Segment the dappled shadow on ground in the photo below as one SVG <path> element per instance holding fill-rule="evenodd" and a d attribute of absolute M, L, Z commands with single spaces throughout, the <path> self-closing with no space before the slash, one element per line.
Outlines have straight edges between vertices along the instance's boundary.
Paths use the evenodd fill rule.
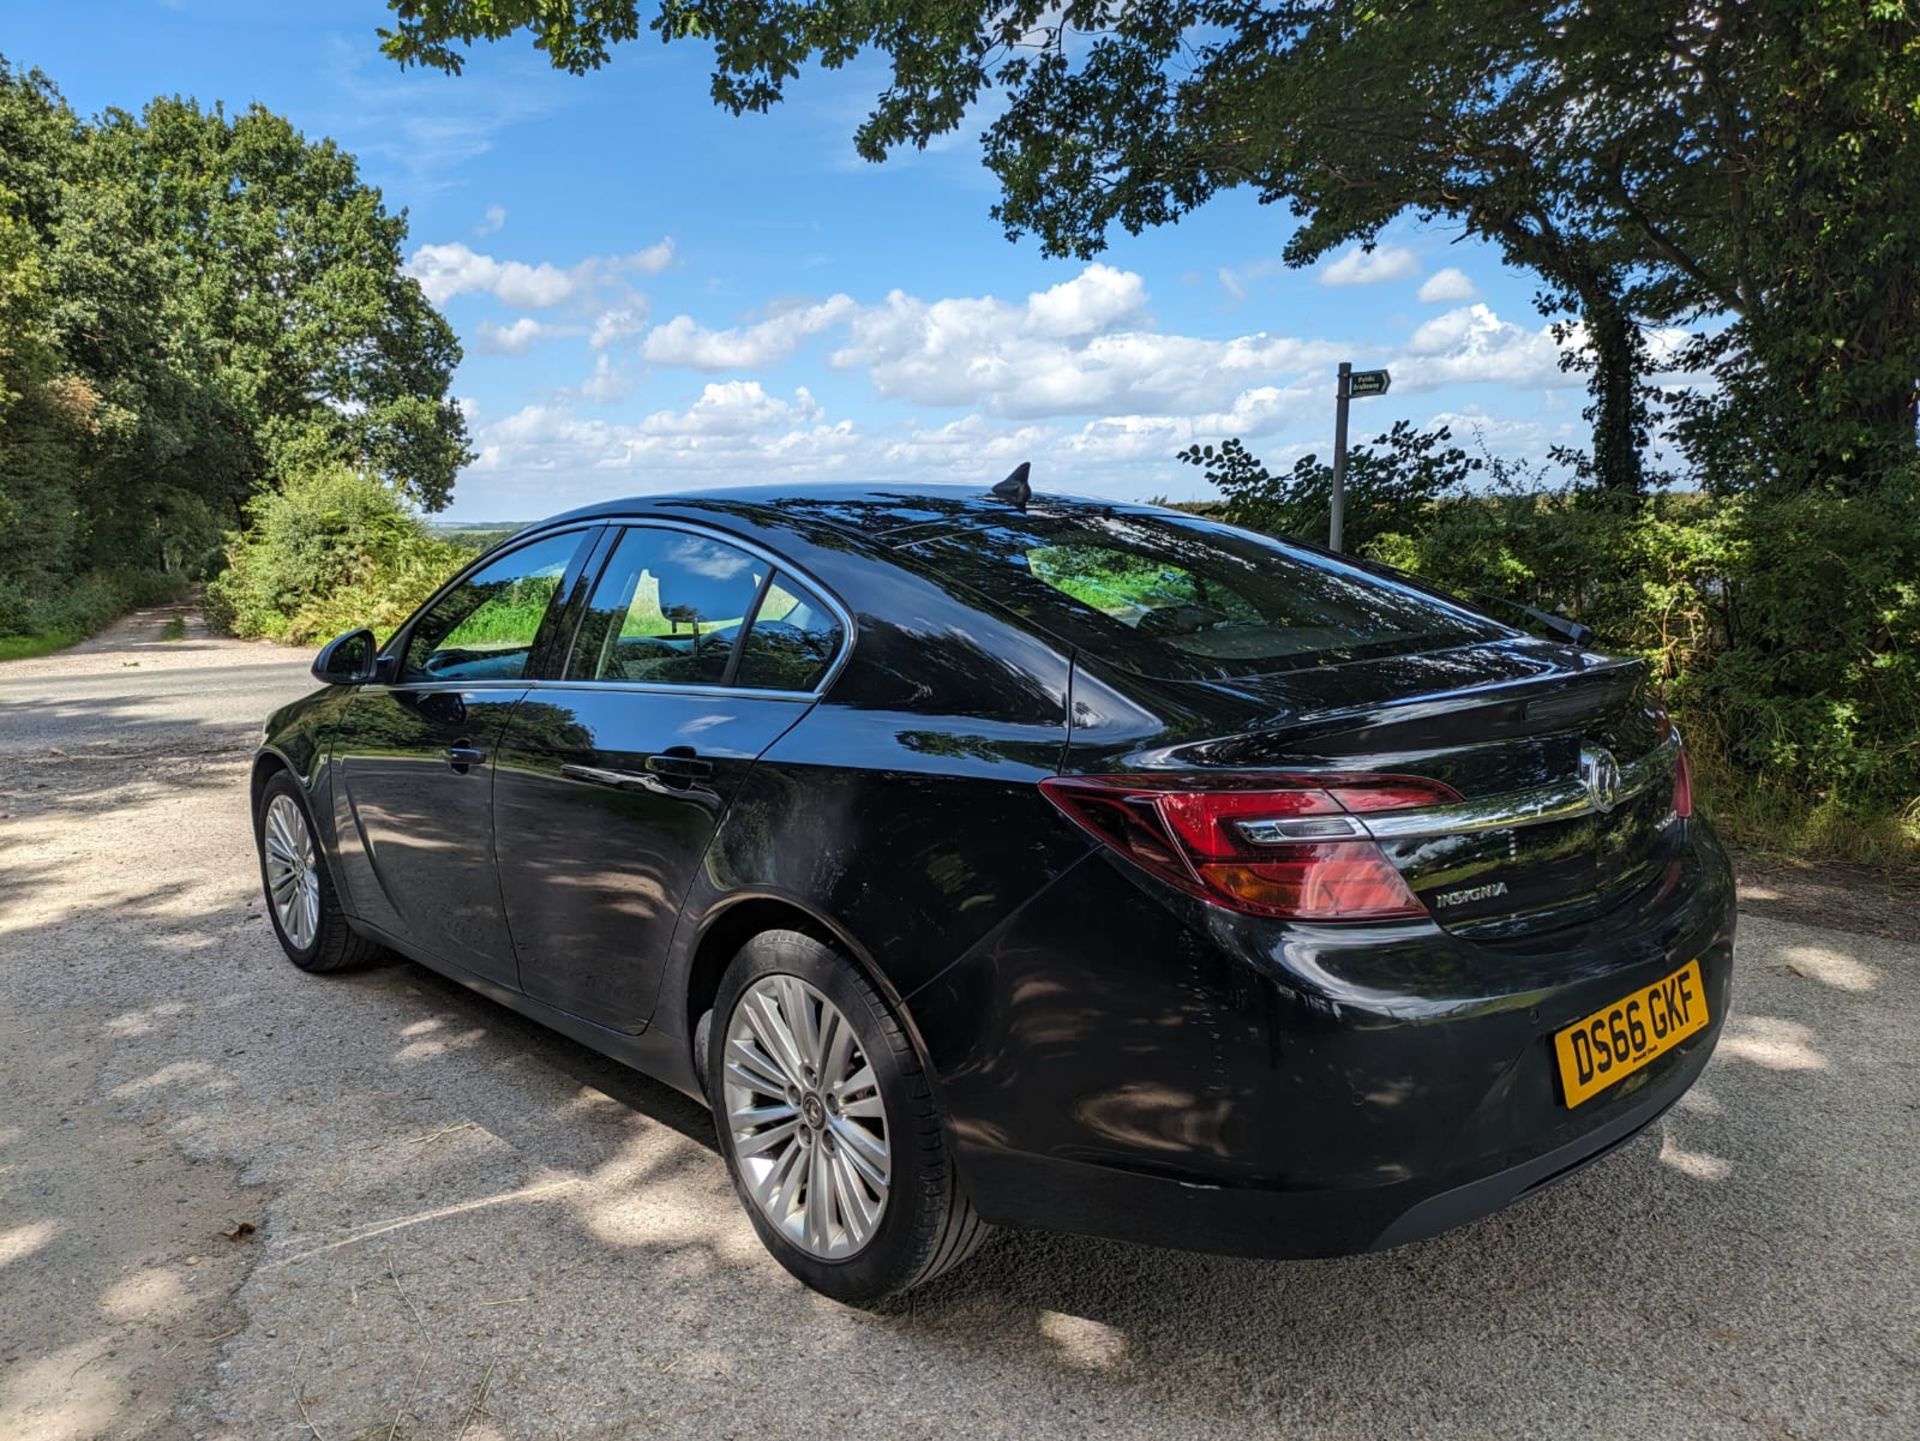
<path fill-rule="evenodd" d="M 1895 876 L 1867 867 L 1813 864 L 1742 855 L 1738 862 L 1740 904 L 1744 914 L 1920 944 L 1920 876 Z"/>
<path fill-rule="evenodd" d="M 1890 1434 L 1917 1397 L 1910 1353 L 1914 1076 L 1907 1057 L 1920 977 L 1849 938 L 1778 929 L 1743 941 L 1735 1013 L 1707 1078 L 1650 1134 L 1558 1187 L 1460 1232 L 1385 1255 L 1309 1263 L 1251 1262 L 1066 1237 L 1002 1234 L 965 1269 L 873 1313 L 844 1309 L 802 1290 L 766 1257 L 734 1198 L 704 1110 L 687 1099 L 416 966 L 399 961 L 340 977 L 307 977 L 281 959 L 257 900 L 241 766 L 217 784 L 125 782 L 113 808 L 79 784 L 45 807 L 72 835 L 12 864 L 18 905 L 0 904 L 0 1010 L 25 1020 L 6 1067 L 43 1066 L 47 1099 L 21 1124 L 0 1115 L 0 1280 L 18 1316 L 63 1315 L 61 1327 L 0 1324 L 0 1434 L 135 1435 L 154 1387 L 177 1383 L 196 1430 L 233 1435 L 726 1434 L 1254 1434 Z M 178 1157 L 212 1157 L 257 1188 L 254 1238 L 129 1242 L 124 1264 L 83 1266 L 57 1249 L 92 1223 L 96 1191 L 25 1186 L 6 1149 L 66 1115 L 128 1128 Z M 240 1255 L 233 1326 L 173 1321 L 215 1246 Z M 100 866 L 125 833 L 161 839 L 186 816 L 207 840 L 142 846 L 142 868 Z M 197 1368 L 168 1382 L 158 1354 L 178 1339 Z"/>

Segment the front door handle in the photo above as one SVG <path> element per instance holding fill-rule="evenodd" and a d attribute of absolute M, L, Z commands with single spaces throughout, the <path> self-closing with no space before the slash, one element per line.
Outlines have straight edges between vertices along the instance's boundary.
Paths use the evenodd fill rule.
<path fill-rule="evenodd" d="M 688 781 L 709 777 L 713 771 L 712 762 L 699 757 L 689 747 L 676 747 L 647 758 L 644 763 L 645 769 L 652 774 L 677 780 Z"/>
<path fill-rule="evenodd" d="M 450 767 L 457 773 L 466 774 L 472 766 L 483 764 L 486 758 L 486 750 L 462 743 L 449 746 L 445 754 Z"/>

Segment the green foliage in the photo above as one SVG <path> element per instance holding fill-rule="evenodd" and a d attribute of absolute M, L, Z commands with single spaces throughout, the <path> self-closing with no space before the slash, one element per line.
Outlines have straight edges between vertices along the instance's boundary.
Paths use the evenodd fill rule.
<path fill-rule="evenodd" d="M 0 58 L 0 581 L 46 608 L 71 591 L 77 617 L 93 614 L 91 573 L 151 571 L 196 578 L 221 564 L 222 534 L 240 523 L 246 502 L 287 475 L 342 464 L 373 472 L 426 508 L 442 506 L 467 452 L 464 424 L 447 391 L 460 352 L 450 329 L 401 270 L 406 226 L 358 176 L 354 158 L 256 105 L 237 116 L 169 97 L 83 122 L 39 72 L 15 70 Z"/>
<path fill-rule="evenodd" d="M 1422 432 L 1403 420 L 1368 445 L 1350 448 L 1344 486 L 1344 541 L 1351 549 L 1364 550 L 1376 536 L 1413 525 L 1431 502 L 1458 493 L 1484 462 L 1451 444 L 1451 431 L 1445 427 Z M 1179 460 L 1202 467 L 1208 479 L 1223 495 L 1222 517 L 1235 524 L 1324 543 L 1328 535 L 1333 479 L 1332 467 L 1312 454 L 1300 458 L 1286 475 L 1273 475 L 1235 438 L 1219 445 L 1195 445 L 1180 453 Z"/>
<path fill-rule="evenodd" d="M 306 644 L 364 624 L 384 637 L 469 557 L 462 548 L 431 536 L 391 483 L 341 467 L 330 467 L 295 478 L 282 489 L 263 493 L 248 506 L 249 525 L 227 550 L 228 568 L 207 587 L 208 619 L 235 634 Z"/>
<path fill-rule="evenodd" d="M 187 587 L 180 577 L 145 571 L 104 571 L 88 573 L 48 595 L 35 594 L 13 582 L 0 577 L 0 658 L 13 658 L 60 649 L 93 633 L 129 609 L 180 599 Z"/>
<path fill-rule="evenodd" d="M 1432 450 L 1405 445 L 1373 452 L 1378 504 L 1353 549 L 1460 593 L 1507 600 L 1577 619 L 1593 628 L 1602 648 L 1646 655 L 1691 745 L 1712 811 L 1747 841 L 1866 861 L 1920 863 L 1920 466 L 1905 467 L 1886 483 L 1858 495 L 1760 488 L 1732 495 L 1687 490 L 1628 497 L 1576 485 L 1547 487 L 1538 472 L 1488 459 L 1484 485 L 1469 492 L 1459 481 L 1427 489 L 1396 469 Z M 1283 534 L 1325 537 L 1324 490 L 1270 475 L 1239 441 L 1188 453 L 1222 489 L 1224 518 Z"/>

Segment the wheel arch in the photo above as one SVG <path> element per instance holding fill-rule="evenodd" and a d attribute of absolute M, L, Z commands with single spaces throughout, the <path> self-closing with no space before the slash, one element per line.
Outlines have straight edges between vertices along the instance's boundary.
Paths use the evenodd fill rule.
<path fill-rule="evenodd" d="M 712 1007 L 722 976 L 735 955 L 754 936 L 772 930 L 793 930 L 810 936 L 844 954 L 883 997 L 900 1020 L 931 1083 L 939 1085 L 925 1042 L 909 1007 L 874 955 L 846 928 L 816 908 L 784 893 L 754 890 L 733 894 L 707 912 L 690 946 L 679 1008 L 682 1040 L 692 1067 L 695 1031 L 702 1015 Z"/>
<path fill-rule="evenodd" d="M 275 773 L 282 771 L 299 776 L 290 762 L 279 750 L 263 747 L 253 757 L 250 778 L 250 809 L 257 811 L 263 791 Z"/>

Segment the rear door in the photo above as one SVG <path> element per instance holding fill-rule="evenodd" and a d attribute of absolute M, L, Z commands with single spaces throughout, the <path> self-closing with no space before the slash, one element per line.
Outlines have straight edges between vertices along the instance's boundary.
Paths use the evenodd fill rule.
<path fill-rule="evenodd" d="M 780 570 L 778 560 L 736 539 L 666 523 L 643 523 L 621 532 L 601 568 L 566 657 L 528 691 L 500 746 L 494 805 L 501 891 L 526 993 L 572 1014 L 624 1031 L 642 1029 L 651 1015 L 679 906 L 740 781 L 760 754 L 804 715 L 835 665 L 849 632 L 838 610 L 817 587 Z"/>
<path fill-rule="evenodd" d="M 515 985 L 517 970 L 494 873 L 492 815 L 495 746 L 508 718 L 526 691 L 526 672 L 553 632 L 567 577 L 583 561 L 592 533 L 575 529 L 539 538 L 491 557 L 441 593 L 401 638 L 393 681 L 360 687 L 346 708 L 334 736 L 333 753 L 341 778 L 342 836 L 356 836 L 340 848 L 349 894 L 363 919 L 443 959 L 500 984 Z"/>

